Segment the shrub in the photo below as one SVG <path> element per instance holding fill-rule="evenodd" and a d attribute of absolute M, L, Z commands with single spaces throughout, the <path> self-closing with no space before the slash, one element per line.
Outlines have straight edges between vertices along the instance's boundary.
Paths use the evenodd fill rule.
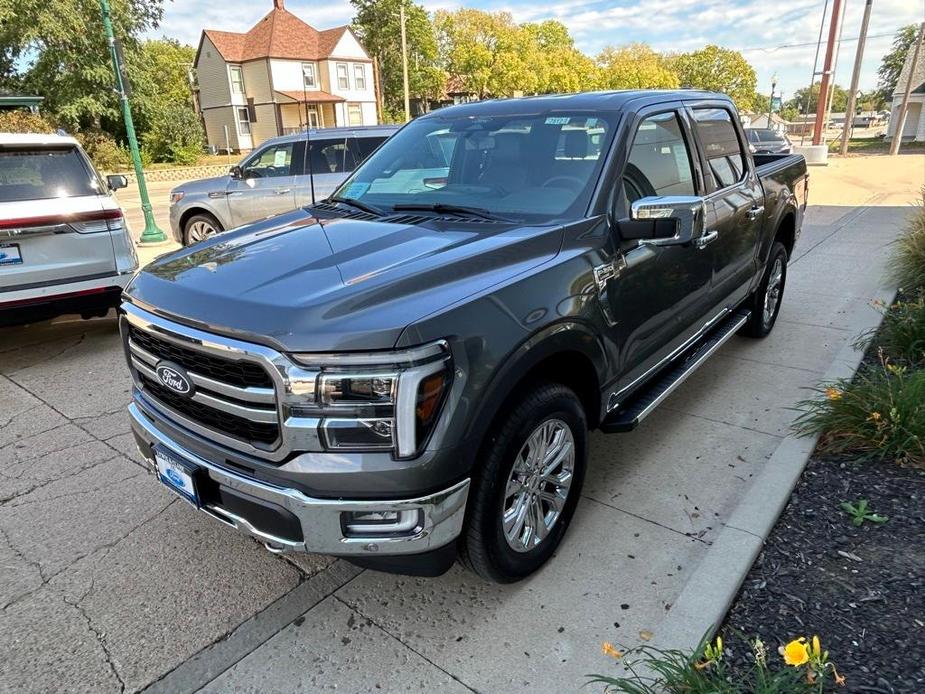
<path fill-rule="evenodd" d="M 881 363 L 874 367 L 862 369 L 853 380 L 842 380 L 822 386 L 819 391 L 825 397 L 801 401 L 797 406 L 803 411 L 794 424 L 797 433 L 805 435 L 821 433 L 820 449 L 832 453 L 857 452 L 867 459 L 892 459 L 918 466 L 925 464 L 925 369 L 914 369 L 890 363 L 881 349 L 879 353 Z"/>
<path fill-rule="evenodd" d="M 628 694 L 799 694 L 810 692 L 822 692 L 830 679 L 834 684 L 843 685 L 846 680 L 840 676 L 816 636 L 810 642 L 804 637 L 798 638 L 779 648 L 780 658 L 770 658 L 765 645 L 758 639 L 749 644 L 753 657 L 753 665 L 746 670 L 742 668 L 734 672 L 726 666 L 723 642 L 718 636 L 714 643 L 707 643 L 706 636 L 692 653 L 676 650 L 664 650 L 645 645 L 621 653 L 608 643 L 603 644 L 603 653 L 622 660 L 629 675 L 625 677 L 612 677 L 604 675 L 588 675 L 590 683 L 605 684 L 605 692 L 621 692 Z"/>
<path fill-rule="evenodd" d="M 21 110 L 13 110 L 11 111 L 0 111 L 0 132 L 17 133 L 52 133 L 56 132 L 56 128 L 54 124 L 51 120 L 44 116 Z"/>
<path fill-rule="evenodd" d="M 925 186 L 921 190 L 921 199 L 916 203 L 914 211 L 907 219 L 904 232 L 896 242 L 896 249 L 892 258 L 890 269 L 892 278 L 902 288 L 907 291 L 915 291 L 925 289 Z"/>
<path fill-rule="evenodd" d="M 921 368 L 925 367 L 925 290 L 921 290 L 910 299 L 899 300 L 886 310 L 880 328 L 865 335 L 858 342 L 858 346 L 865 349 L 875 343 L 881 347 L 886 357 L 895 364 Z"/>
<path fill-rule="evenodd" d="M 171 105 L 156 114 L 144 139 L 144 149 L 149 152 L 153 160 L 159 162 L 169 162 L 182 165 L 194 164 L 202 154 L 204 141 L 201 123 L 198 116 L 191 108 L 184 105 Z"/>
<path fill-rule="evenodd" d="M 126 170 L 132 163 L 127 149 L 123 147 L 110 135 L 100 130 L 86 130 L 77 134 L 76 137 L 93 162 L 95 167 L 101 172 L 109 172 Z"/>

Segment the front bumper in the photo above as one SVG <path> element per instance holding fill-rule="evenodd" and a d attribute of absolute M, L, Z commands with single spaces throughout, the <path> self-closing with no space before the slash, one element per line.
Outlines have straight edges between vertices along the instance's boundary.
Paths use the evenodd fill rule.
<path fill-rule="evenodd" d="M 423 554 L 445 547 L 459 536 L 463 524 L 469 484 L 467 479 L 439 492 L 415 498 L 395 500 L 354 500 L 313 498 L 297 490 L 259 481 L 218 465 L 182 447 L 164 435 L 137 404 L 131 403 L 129 411 L 136 442 L 150 472 L 154 469 L 153 446 L 160 446 L 198 466 L 203 480 L 214 492 L 199 508 L 214 518 L 261 541 L 273 552 L 300 551 L 357 558 L 366 557 Z M 419 511 L 418 524 L 403 533 L 363 535 L 347 531 L 344 515 L 350 512 L 386 512 L 391 511 Z"/>

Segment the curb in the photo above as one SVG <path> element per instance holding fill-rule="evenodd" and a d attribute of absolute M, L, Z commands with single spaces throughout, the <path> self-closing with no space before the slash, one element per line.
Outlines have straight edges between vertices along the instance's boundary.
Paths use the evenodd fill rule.
<path fill-rule="evenodd" d="M 694 649 L 708 630 L 710 638 L 723 620 L 770 532 L 786 505 L 816 445 L 818 436 L 802 437 L 790 434 L 780 443 L 731 514 L 725 526 L 691 575 L 650 645 L 662 649 Z M 865 355 L 850 342 L 844 345 L 820 380 L 826 382 L 853 377 Z M 882 301 L 888 305 L 895 299 L 896 290 L 881 290 L 871 301 Z M 867 325 L 860 326 L 859 333 L 878 328 L 883 319 L 881 314 Z"/>

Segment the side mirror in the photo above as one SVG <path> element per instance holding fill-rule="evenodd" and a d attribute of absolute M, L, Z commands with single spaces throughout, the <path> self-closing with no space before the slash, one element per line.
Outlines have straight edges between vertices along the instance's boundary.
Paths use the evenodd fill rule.
<path fill-rule="evenodd" d="M 239 180 L 243 179 L 243 171 L 239 165 L 232 165 L 229 170 L 230 177 L 235 180 Z"/>
<path fill-rule="evenodd" d="M 623 239 L 637 239 L 642 244 L 661 246 L 684 245 L 703 234 L 706 208 L 703 198 L 696 196 L 650 196 L 632 202 L 630 213 L 631 224 L 621 225 L 620 232 Z"/>
<path fill-rule="evenodd" d="M 106 178 L 107 186 L 112 191 L 128 187 L 128 180 L 126 176 L 122 175 L 108 175 Z"/>

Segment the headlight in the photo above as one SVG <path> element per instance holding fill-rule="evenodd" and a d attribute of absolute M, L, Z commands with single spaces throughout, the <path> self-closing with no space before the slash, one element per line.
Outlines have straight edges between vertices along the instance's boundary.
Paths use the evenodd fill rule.
<path fill-rule="evenodd" d="M 442 341 L 406 350 L 380 353 L 319 355 L 311 354 L 292 355 L 295 362 L 319 370 L 313 397 L 307 396 L 307 403 L 291 406 L 293 416 L 311 416 L 320 418 L 322 443 L 328 450 L 347 451 L 392 450 L 398 458 L 412 457 L 420 452 L 433 429 L 450 384 L 452 372 L 450 354 L 446 343 Z"/>
<path fill-rule="evenodd" d="M 185 191 L 171 191 L 169 199 L 171 205 L 176 203 L 183 199 L 185 195 Z"/>

